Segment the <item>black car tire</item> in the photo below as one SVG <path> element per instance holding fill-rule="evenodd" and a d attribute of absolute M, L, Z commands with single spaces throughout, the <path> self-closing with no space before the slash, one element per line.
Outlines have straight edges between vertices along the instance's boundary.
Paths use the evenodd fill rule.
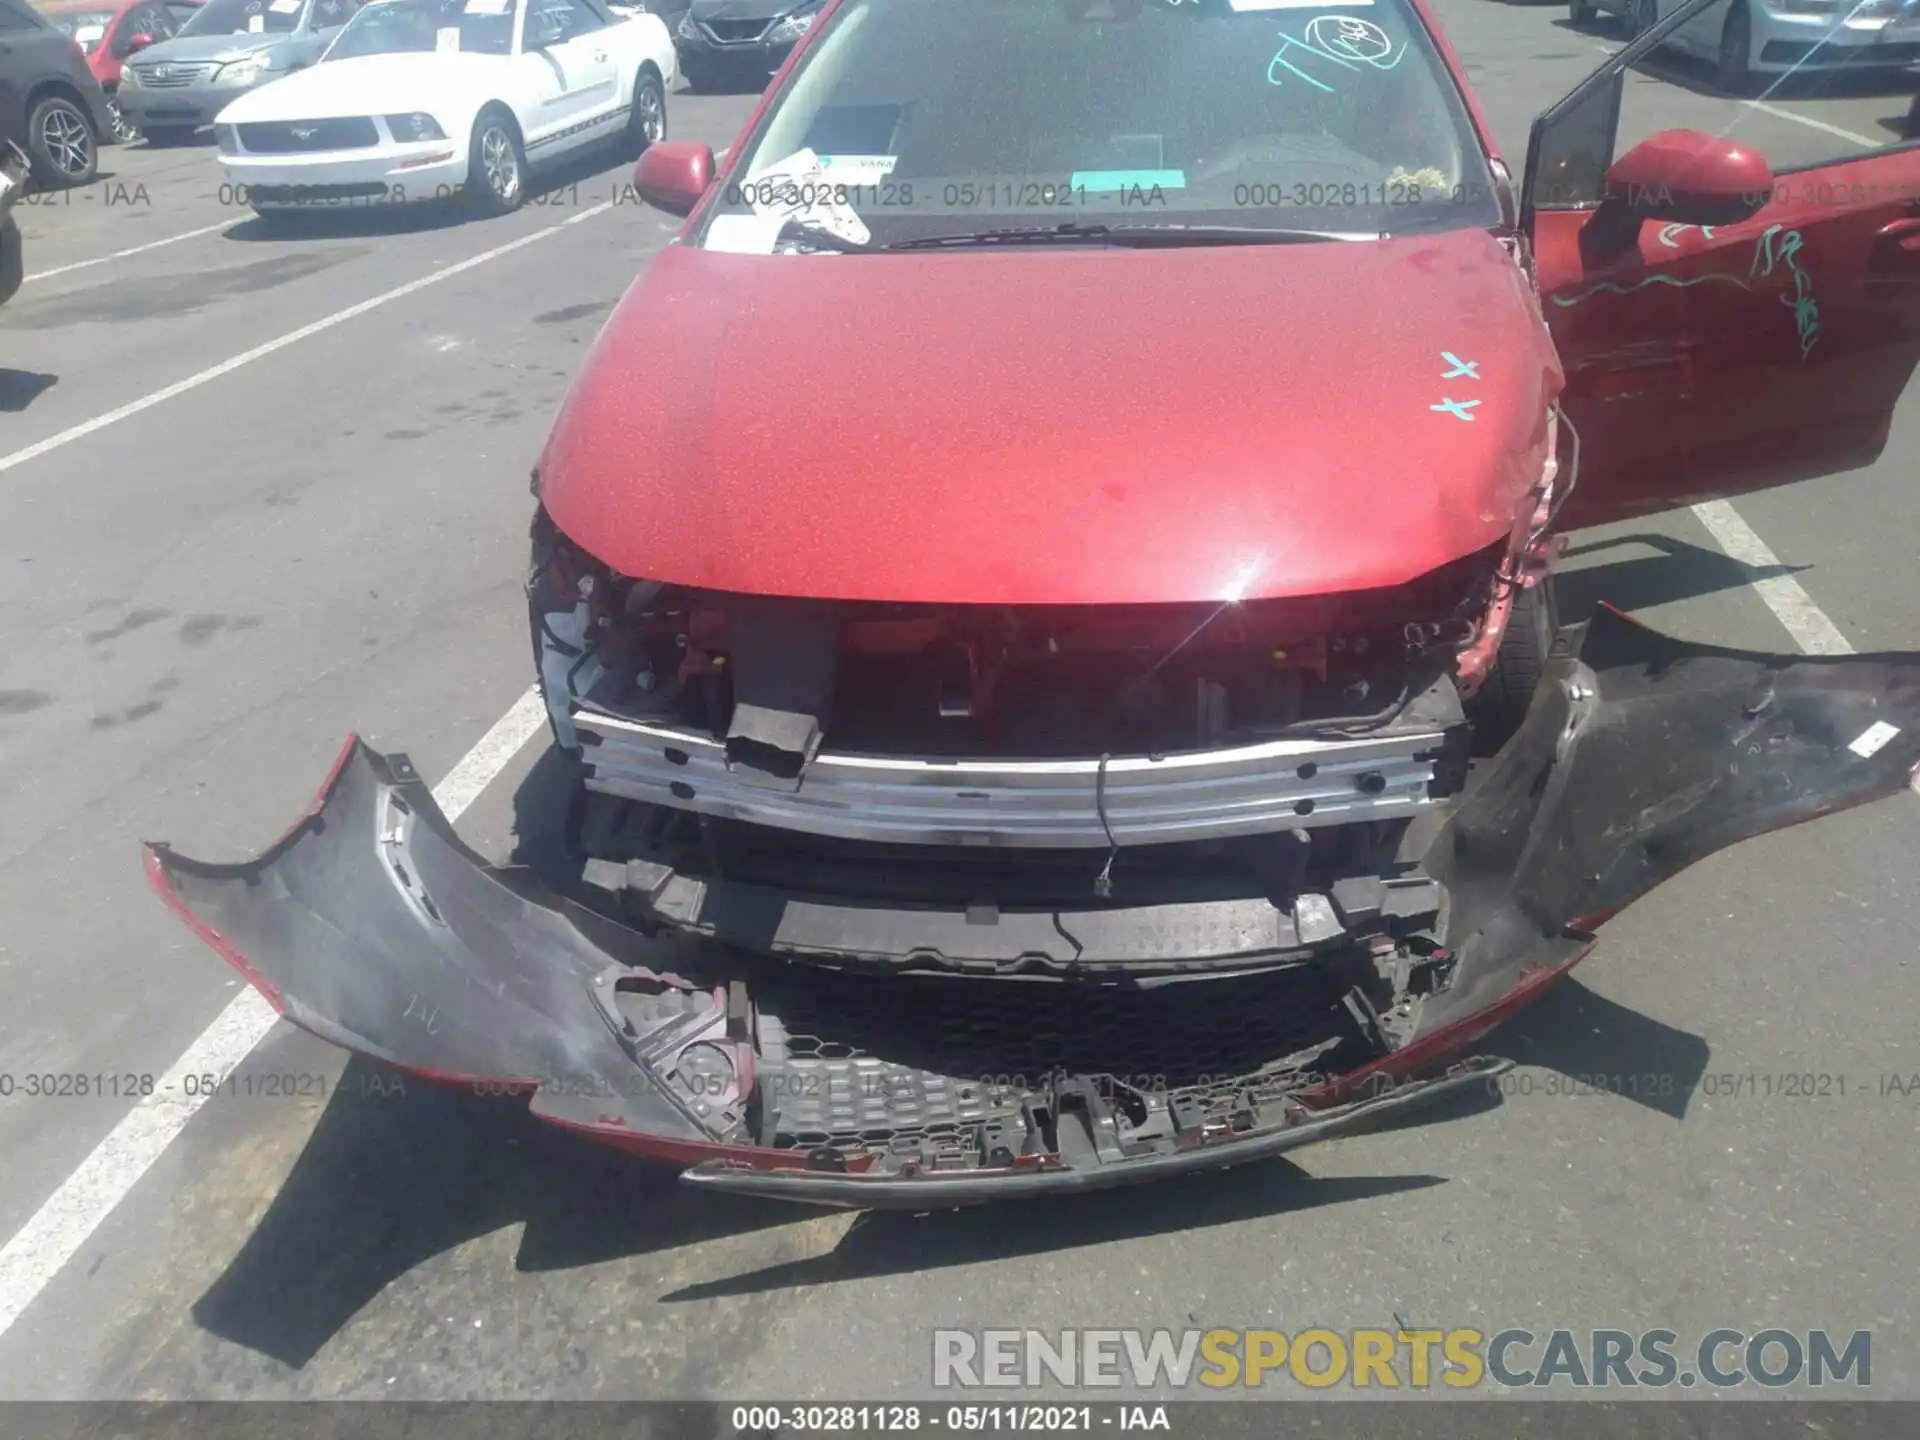
<path fill-rule="evenodd" d="M 33 104 L 28 118 L 27 147 L 35 175 L 46 185 L 79 186 L 91 183 L 98 171 L 99 136 L 83 105 L 68 95 L 58 92 L 40 97 Z"/>
<path fill-rule="evenodd" d="M 191 142 L 197 132 L 195 127 L 174 125 L 148 125 L 140 128 L 149 147 L 164 147 L 185 144 Z"/>
<path fill-rule="evenodd" d="M 1570 0 L 1569 11 L 1569 21 L 1573 26 L 1584 27 L 1591 25 L 1597 15 L 1594 0 Z"/>
<path fill-rule="evenodd" d="M 1557 603 L 1550 575 L 1531 588 L 1518 591 L 1492 665 L 1482 685 L 1464 707 L 1472 728 L 1472 750 L 1478 756 L 1495 754 L 1517 730 L 1524 719 L 1543 676 L 1558 627 Z"/>
<path fill-rule="evenodd" d="M 1736 0 L 1724 23 L 1716 58 L 1715 79 L 1720 88 L 1735 98 L 1750 95 L 1753 83 L 1753 73 L 1750 67 L 1751 37 L 1751 23 L 1745 4 Z"/>
<path fill-rule="evenodd" d="M 661 78 L 651 64 L 643 66 L 636 79 L 626 135 L 626 148 L 631 155 L 638 156 L 652 144 L 667 139 L 668 121 L 665 88 Z"/>
<path fill-rule="evenodd" d="M 516 122 L 503 106 L 490 105 L 477 116 L 470 141 L 465 197 L 470 208 L 479 215 L 494 216 L 510 213 L 520 208 L 526 196 L 526 161 L 524 147 Z M 511 162 L 511 186 L 506 185 L 502 162 Z M 490 170 L 488 156 L 492 155 L 495 169 Z"/>
<path fill-rule="evenodd" d="M 1622 26 L 1626 39 L 1631 40 L 1644 33 L 1658 23 L 1657 0 L 1628 0 L 1622 20 Z"/>

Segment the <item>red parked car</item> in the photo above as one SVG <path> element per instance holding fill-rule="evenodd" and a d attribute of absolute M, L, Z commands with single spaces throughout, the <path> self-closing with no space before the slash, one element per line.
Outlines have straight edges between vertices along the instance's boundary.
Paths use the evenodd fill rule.
<path fill-rule="evenodd" d="M 1614 155 L 1624 69 L 1714 0 L 1683 6 L 1537 120 L 1525 171 L 1512 177 L 1424 0 L 1322 6 L 1287 0 L 839 0 L 824 8 L 719 170 L 703 144 L 659 143 L 638 164 L 639 192 L 690 219 L 619 303 L 582 367 L 538 463 L 529 597 L 535 659 L 556 742 L 578 767 L 570 875 L 549 885 L 466 850 L 407 761 L 349 740 L 311 813 L 257 861 L 213 866 L 152 846 L 148 873 L 166 900 L 295 1024 L 409 1071 L 527 1096 L 540 1118 L 688 1168 L 693 1184 L 829 1204 L 923 1208 L 1125 1183 L 1266 1157 L 1488 1082 L 1506 1063 L 1469 1047 L 1588 952 L 1602 921 L 1697 859 L 1751 836 L 1902 790 L 1920 762 L 1920 654 L 1800 658 L 1672 640 L 1612 611 L 1561 630 L 1550 581 L 1561 530 L 1861 465 L 1877 455 L 1920 348 L 1920 151 L 1909 147 L 1781 175 L 1737 139 L 1670 130 Z"/>
<path fill-rule="evenodd" d="M 123 116 L 115 99 L 125 59 L 149 45 L 171 38 L 200 5 L 203 0 L 124 0 L 116 7 L 76 1 L 46 9 L 47 20 L 83 48 L 90 69 L 108 96 L 114 128 L 112 138 L 123 143 L 136 137 L 137 131 Z"/>

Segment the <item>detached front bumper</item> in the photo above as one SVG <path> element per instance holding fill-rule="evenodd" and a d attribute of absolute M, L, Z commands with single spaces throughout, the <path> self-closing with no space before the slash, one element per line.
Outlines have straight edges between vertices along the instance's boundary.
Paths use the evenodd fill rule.
<path fill-rule="evenodd" d="M 1606 612 L 1584 631 L 1567 632 L 1526 724 L 1458 803 L 1430 853 L 1428 870 L 1447 893 L 1446 947 L 1390 1016 L 1376 1012 L 1356 976 L 1369 958 L 1364 948 L 1272 953 L 1257 970 L 1185 980 L 908 973 L 858 963 L 836 968 L 775 958 L 745 929 L 719 944 L 662 924 L 654 938 L 543 888 L 522 870 L 494 868 L 462 844 L 407 761 L 349 742 L 312 811 L 257 861 L 213 866 L 149 845 L 148 874 L 163 898 L 295 1024 L 337 1044 L 426 1076 L 527 1097 L 536 1116 L 689 1169 L 689 1183 L 824 1204 L 923 1208 L 1126 1184 L 1265 1158 L 1484 1083 L 1504 1061 L 1447 1062 L 1586 954 L 1596 924 L 1690 863 L 1737 840 L 1902 790 L 1920 761 L 1920 655 L 1795 659 L 1685 645 Z"/>

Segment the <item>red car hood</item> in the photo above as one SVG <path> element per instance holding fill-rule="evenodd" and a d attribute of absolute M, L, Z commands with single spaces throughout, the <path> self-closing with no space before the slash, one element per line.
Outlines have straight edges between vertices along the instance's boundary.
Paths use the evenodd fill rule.
<path fill-rule="evenodd" d="M 620 573 L 700 587 L 764 594 L 937 603 L 1127 603 L 1324 594 L 1402 583 L 1494 541 L 1530 517 L 1559 370 L 1524 276 L 1492 236 L 1468 231 L 1382 242 L 1141 250 L 1087 249 L 848 256 L 752 256 L 670 247 L 630 289 L 597 340 L 562 409 L 541 461 L 541 497 L 560 529 Z"/>

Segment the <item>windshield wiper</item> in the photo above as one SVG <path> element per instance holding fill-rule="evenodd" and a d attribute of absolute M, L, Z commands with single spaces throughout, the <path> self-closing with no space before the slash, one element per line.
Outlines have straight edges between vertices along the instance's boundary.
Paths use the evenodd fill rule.
<path fill-rule="evenodd" d="M 1248 244 L 1282 244 L 1382 239 L 1382 234 L 1371 232 L 1336 232 L 1256 226 L 1161 224 L 1084 224 L 1069 222 L 1054 226 L 1006 228 L 917 237 L 885 246 L 890 250 L 1060 243 L 1138 248 Z"/>

